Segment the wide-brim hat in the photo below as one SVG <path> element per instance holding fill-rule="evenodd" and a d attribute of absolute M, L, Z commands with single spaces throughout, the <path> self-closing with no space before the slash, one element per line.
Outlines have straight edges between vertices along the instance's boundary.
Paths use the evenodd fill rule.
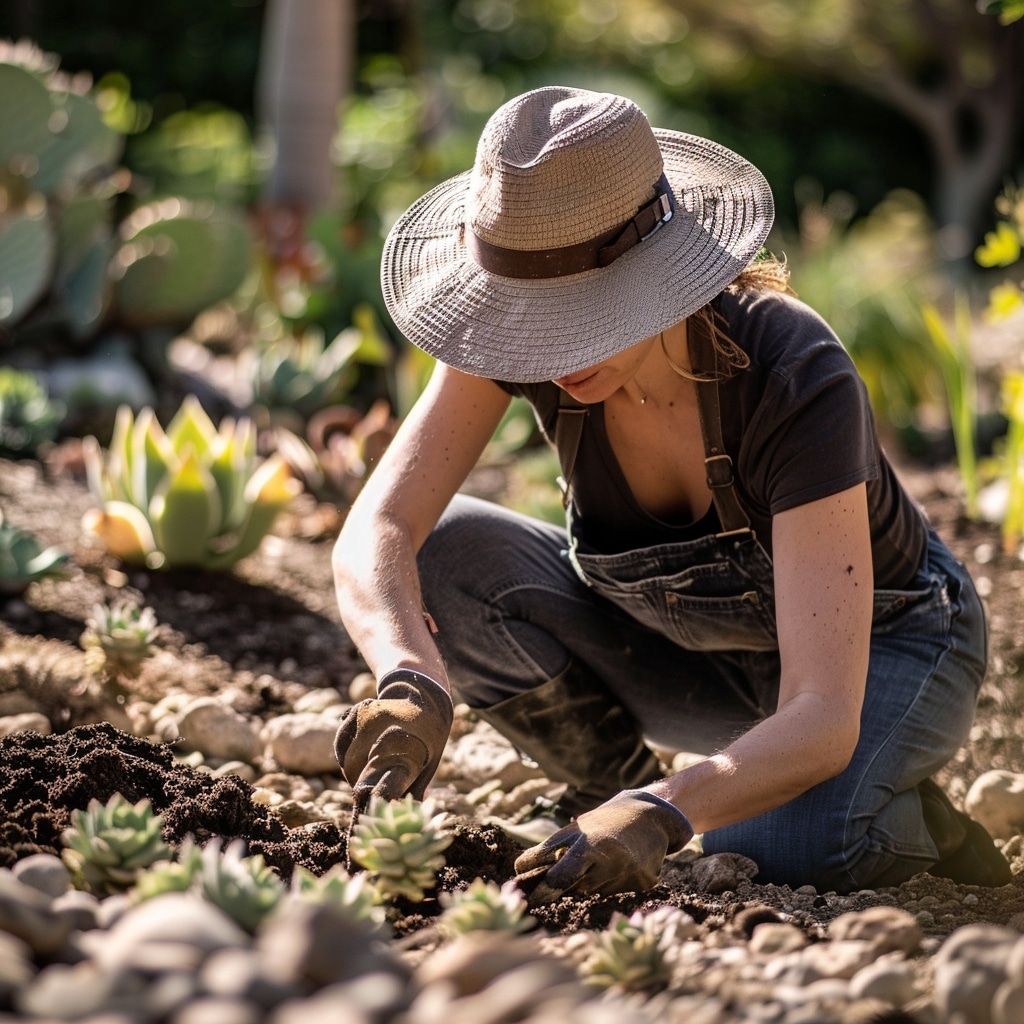
<path fill-rule="evenodd" d="M 622 96 L 561 87 L 546 87 L 522 95 L 501 106 L 488 121 L 479 141 L 473 169 L 445 181 L 420 198 L 397 221 L 385 241 L 381 272 L 383 297 L 396 325 L 407 339 L 444 363 L 471 374 L 520 383 L 556 379 L 585 369 L 674 324 L 707 304 L 745 269 L 761 249 L 774 219 L 771 189 L 758 168 L 724 146 L 691 134 L 652 128 L 636 104 Z"/>

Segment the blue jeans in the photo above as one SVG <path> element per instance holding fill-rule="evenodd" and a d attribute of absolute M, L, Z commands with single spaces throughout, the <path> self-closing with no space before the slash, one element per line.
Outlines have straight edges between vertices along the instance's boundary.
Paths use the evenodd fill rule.
<path fill-rule="evenodd" d="M 456 497 L 418 556 L 425 606 L 439 627 L 437 640 L 458 699 L 482 709 L 533 688 L 563 672 L 571 662 L 585 667 L 629 709 L 653 746 L 709 755 L 775 710 L 779 679 L 770 560 L 756 541 L 727 550 L 715 538 L 603 557 L 575 551 L 566 530 L 476 499 Z M 967 572 L 933 531 L 918 575 L 904 591 L 876 591 L 869 670 L 859 743 L 847 769 L 776 810 L 703 834 L 705 852 L 741 852 L 758 863 L 761 881 L 813 885 L 826 892 L 898 884 L 937 861 L 936 847 L 925 829 L 916 785 L 946 764 L 968 736 L 986 663 L 986 627 L 980 602 Z"/>

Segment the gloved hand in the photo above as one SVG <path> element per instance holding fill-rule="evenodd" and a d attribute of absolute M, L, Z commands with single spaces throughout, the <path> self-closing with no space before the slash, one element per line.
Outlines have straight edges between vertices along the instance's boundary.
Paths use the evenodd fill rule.
<path fill-rule="evenodd" d="M 694 836 L 694 830 L 684 813 L 667 801 L 644 790 L 624 790 L 553 834 L 547 840 L 527 850 L 517 858 L 514 866 L 518 876 L 548 868 L 544 877 L 533 889 L 528 901 L 534 906 L 549 902 L 566 893 L 611 895 L 619 892 L 648 890 L 656 884 L 665 855 L 681 849 Z M 524 892 L 532 886 L 522 885 Z"/>
<path fill-rule="evenodd" d="M 453 700 L 440 684 L 422 673 L 409 669 L 395 669 L 384 674 L 378 681 L 378 696 L 355 704 L 343 717 L 335 738 L 335 753 L 344 777 L 353 788 L 356 807 L 361 810 L 373 795 L 385 800 L 398 799 L 409 791 L 417 801 L 423 799 L 425 789 L 435 772 L 448 738 L 453 718 Z"/>

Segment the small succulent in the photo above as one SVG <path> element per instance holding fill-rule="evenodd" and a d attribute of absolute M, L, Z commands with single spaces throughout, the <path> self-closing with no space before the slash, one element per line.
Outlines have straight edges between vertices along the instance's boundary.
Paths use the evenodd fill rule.
<path fill-rule="evenodd" d="M 200 850 L 190 838 L 186 838 L 182 843 L 174 859 L 157 861 L 137 877 L 132 893 L 136 900 L 143 901 L 170 892 L 184 892 L 194 887 L 202 863 Z"/>
<path fill-rule="evenodd" d="M 442 932 L 449 936 L 453 936 L 474 931 L 498 931 L 516 933 L 529 927 L 533 922 L 532 916 L 524 916 L 527 904 L 525 899 L 513 880 L 509 880 L 499 887 L 496 883 L 478 877 L 464 890 L 439 893 L 439 899 L 444 909 L 441 915 L 439 925 Z"/>
<path fill-rule="evenodd" d="M 637 991 L 667 984 L 671 976 L 671 965 L 668 954 L 673 941 L 673 929 L 665 927 L 666 923 L 662 918 L 637 911 L 628 917 L 615 912 L 606 930 L 594 934 L 589 952 L 581 966 L 581 970 L 589 983 L 603 987 L 615 987 L 628 991 Z"/>
<path fill-rule="evenodd" d="M 375 886 L 385 899 L 403 896 L 413 902 L 423 901 L 426 891 L 435 885 L 437 873 L 444 864 L 443 851 L 450 845 L 452 837 L 441 828 L 446 817 L 444 812 L 434 815 L 434 804 L 429 800 L 418 802 L 408 793 L 402 800 L 393 802 L 374 800 L 360 817 L 349 840 L 349 856 L 371 874 Z"/>
<path fill-rule="evenodd" d="M 156 616 L 152 608 L 142 608 L 128 601 L 120 601 L 111 605 L 97 604 L 80 639 L 81 645 L 86 652 L 86 662 L 92 670 L 105 673 L 110 676 L 134 678 L 138 675 L 145 660 L 157 652 L 153 643 L 157 632 Z"/>
<path fill-rule="evenodd" d="M 0 367 L 0 455 L 33 456 L 41 444 L 54 438 L 63 413 L 62 407 L 49 399 L 46 391 L 33 374 L 8 367 Z"/>
<path fill-rule="evenodd" d="M 221 850 L 221 839 L 212 839 L 204 848 L 201 855 L 200 876 L 202 896 L 217 906 L 248 932 L 254 932 L 260 923 L 277 905 L 285 891 L 283 884 L 261 855 L 245 856 L 245 842 L 240 839 L 231 842 Z"/>
<path fill-rule="evenodd" d="M 57 547 L 43 548 L 34 535 L 5 522 L 0 512 L 0 598 L 17 596 L 23 593 L 32 582 L 46 578 L 61 578 L 67 575 L 70 554 Z"/>
<path fill-rule="evenodd" d="M 317 876 L 301 865 L 297 865 L 292 875 L 291 892 L 294 897 L 304 902 L 327 903 L 339 907 L 354 921 L 363 922 L 373 931 L 386 928 L 386 910 L 381 904 L 380 894 L 369 881 L 366 874 L 349 875 L 341 865 L 337 865 L 321 876 Z"/>
<path fill-rule="evenodd" d="M 225 418 L 216 429 L 196 397 L 188 395 L 164 432 L 150 407 L 143 408 L 136 418 L 128 405 L 119 408 L 109 448 L 104 454 L 94 436 L 83 439 L 83 449 L 90 489 L 99 506 L 86 512 L 82 527 L 100 537 L 114 557 L 153 568 L 192 567 L 220 570 L 257 550 L 279 513 L 302 488 L 278 453 L 257 464 L 255 428 L 251 420 Z"/>
<path fill-rule="evenodd" d="M 85 811 L 76 811 L 72 817 L 72 825 L 62 833 L 62 858 L 70 870 L 76 887 L 100 895 L 124 891 L 132 887 L 141 873 L 152 864 L 170 858 L 171 852 L 162 837 L 163 816 L 153 813 L 149 800 L 144 799 L 133 805 L 119 793 L 114 793 L 105 805 L 94 797 Z"/>

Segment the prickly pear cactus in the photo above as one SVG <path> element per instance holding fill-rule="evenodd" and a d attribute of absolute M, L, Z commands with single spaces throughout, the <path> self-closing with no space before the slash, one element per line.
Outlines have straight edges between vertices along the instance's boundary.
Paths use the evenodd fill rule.
<path fill-rule="evenodd" d="M 133 806 L 119 793 L 115 793 L 105 805 L 96 799 L 91 800 L 86 810 L 74 812 L 71 826 L 64 831 L 62 858 L 70 870 L 76 887 L 102 896 L 127 890 L 133 886 L 141 872 L 152 864 L 170 857 L 172 852 L 162 838 L 163 817 L 153 813 L 149 800 L 142 800 Z"/>
<path fill-rule="evenodd" d="M 499 887 L 496 883 L 476 877 L 465 890 L 439 893 L 439 900 L 444 908 L 439 923 L 441 931 L 449 937 L 474 931 L 498 931 L 514 933 L 529 927 L 533 922 L 533 918 L 525 915 L 526 901 L 512 879 Z"/>
<path fill-rule="evenodd" d="M 97 605 L 80 639 L 81 645 L 86 652 L 86 662 L 92 670 L 113 676 L 133 678 L 138 675 L 144 662 L 157 651 L 153 643 L 157 632 L 156 616 L 152 608 L 140 608 L 127 600 L 110 605 Z"/>
<path fill-rule="evenodd" d="M 375 886 L 385 899 L 402 896 L 413 902 L 423 901 L 426 891 L 436 885 L 436 875 L 445 862 L 443 851 L 450 845 L 452 837 L 442 830 L 445 812 L 434 815 L 434 805 L 429 799 L 419 803 L 408 793 L 403 800 L 390 802 L 374 800 L 360 818 L 349 841 L 349 856 L 371 874 Z"/>

